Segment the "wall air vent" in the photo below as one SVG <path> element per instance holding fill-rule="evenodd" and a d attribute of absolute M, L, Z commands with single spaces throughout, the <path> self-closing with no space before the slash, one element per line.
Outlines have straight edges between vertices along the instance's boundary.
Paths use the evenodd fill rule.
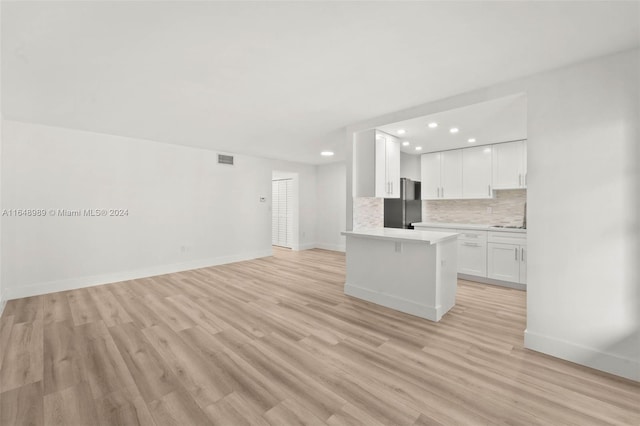
<path fill-rule="evenodd" d="M 230 155 L 228 155 L 218 154 L 218 163 L 221 164 L 233 165 L 234 163 L 234 157 Z"/>

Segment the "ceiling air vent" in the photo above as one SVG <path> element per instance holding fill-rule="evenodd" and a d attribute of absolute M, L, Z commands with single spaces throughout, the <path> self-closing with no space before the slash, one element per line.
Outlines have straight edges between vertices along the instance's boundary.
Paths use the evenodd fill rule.
<path fill-rule="evenodd" d="M 228 155 L 218 154 L 218 163 L 221 164 L 233 165 L 234 163 L 234 157 L 230 155 Z"/>

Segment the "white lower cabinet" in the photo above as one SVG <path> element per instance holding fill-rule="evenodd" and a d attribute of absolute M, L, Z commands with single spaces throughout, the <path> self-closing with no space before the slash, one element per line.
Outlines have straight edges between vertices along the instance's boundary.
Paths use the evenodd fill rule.
<path fill-rule="evenodd" d="M 457 273 L 477 277 L 488 278 L 490 283 L 494 280 L 526 285 L 527 265 L 526 234 L 518 232 L 475 230 L 431 227 L 417 225 L 414 229 L 444 232 L 453 232 L 458 233 L 458 264 Z M 516 288 L 523 288 L 523 286 L 516 286 Z M 497 282 L 495 284 L 506 285 Z"/>
<path fill-rule="evenodd" d="M 462 273 L 470 275 L 486 277 L 487 275 L 487 266 L 486 261 L 487 257 L 486 250 L 486 245 L 467 241 L 458 241 L 458 273 Z"/>
<path fill-rule="evenodd" d="M 521 251 L 520 260 L 520 274 L 519 272 L 520 278 L 519 283 L 524 284 L 528 283 L 527 282 L 527 249 L 526 245 L 521 245 L 520 247 Z"/>
<path fill-rule="evenodd" d="M 487 259 L 488 278 L 522 284 L 526 284 L 526 237 L 520 234 L 489 232 L 489 241 L 487 245 L 488 254 Z"/>
<path fill-rule="evenodd" d="M 487 231 L 455 230 L 460 234 L 458 238 L 458 273 L 484 277 L 487 277 Z"/>
<path fill-rule="evenodd" d="M 488 243 L 488 277 L 494 279 L 513 282 L 520 282 L 520 268 L 519 253 L 520 247 L 516 245 L 497 243 Z"/>

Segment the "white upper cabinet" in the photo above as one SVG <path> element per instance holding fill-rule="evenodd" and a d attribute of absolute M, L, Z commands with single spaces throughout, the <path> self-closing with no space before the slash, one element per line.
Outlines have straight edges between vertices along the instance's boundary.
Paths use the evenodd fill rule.
<path fill-rule="evenodd" d="M 511 189 L 526 188 L 527 174 L 526 164 L 527 158 L 526 152 L 527 150 L 526 141 L 513 142 L 492 145 L 493 153 L 493 189 Z"/>
<path fill-rule="evenodd" d="M 441 159 L 441 199 L 457 199 L 462 198 L 463 176 L 463 170 L 462 166 L 463 152 L 462 148 L 456 150 L 446 151 L 442 152 Z"/>
<path fill-rule="evenodd" d="M 421 198 L 425 200 L 434 200 L 440 198 L 440 189 L 441 159 L 440 161 L 441 153 L 437 152 L 435 153 L 422 154 L 421 159 Z"/>
<path fill-rule="evenodd" d="M 421 158 L 421 189 L 422 199 L 428 200 L 447 199 L 454 199 L 462 197 L 462 150 L 454 150 L 435 153 L 423 154 Z"/>
<path fill-rule="evenodd" d="M 353 193 L 354 197 L 400 198 L 400 141 L 393 136 L 372 129 L 367 131 L 356 133 L 354 141 L 354 178 Z"/>
<path fill-rule="evenodd" d="M 462 198 L 467 199 L 473 199 L 492 198 L 492 152 L 493 148 L 490 146 L 479 146 L 477 147 L 467 148 L 462 150 L 462 168 L 463 172 L 462 191 Z"/>

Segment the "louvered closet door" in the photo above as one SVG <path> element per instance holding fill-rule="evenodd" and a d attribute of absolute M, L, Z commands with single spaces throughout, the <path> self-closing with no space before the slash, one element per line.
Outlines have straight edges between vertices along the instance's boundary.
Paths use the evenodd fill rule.
<path fill-rule="evenodd" d="M 292 187 L 292 180 L 289 179 L 285 180 L 272 181 L 272 244 L 287 247 L 291 247 L 291 243 L 293 238 L 292 231 L 292 198 L 293 194 Z"/>
<path fill-rule="evenodd" d="M 279 181 L 272 181 L 272 245 L 279 245 L 278 233 L 279 225 L 279 185 Z"/>
<path fill-rule="evenodd" d="M 292 211 L 293 201 L 293 192 L 292 187 L 293 181 L 290 179 L 285 181 L 286 195 L 286 232 L 285 230 L 286 239 L 285 246 L 291 248 L 293 240 L 293 215 Z"/>

